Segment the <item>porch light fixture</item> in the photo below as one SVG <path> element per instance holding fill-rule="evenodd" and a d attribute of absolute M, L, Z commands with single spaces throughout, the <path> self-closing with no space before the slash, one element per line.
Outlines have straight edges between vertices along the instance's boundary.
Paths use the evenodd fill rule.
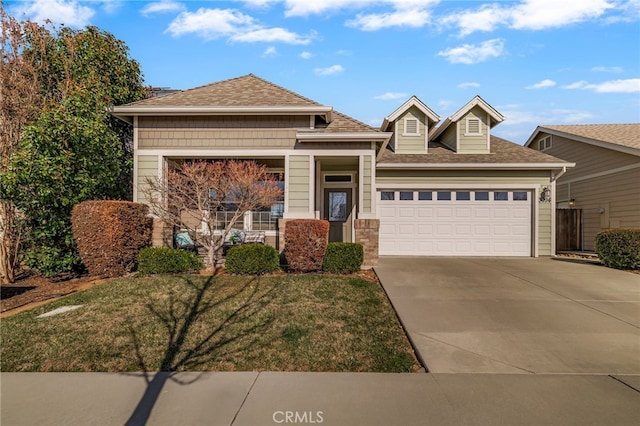
<path fill-rule="evenodd" d="M 570 199 L 568 203 L 569 207 L 573 208 L 574 206 L 575 208 L 576 202 L 574 198 L 573 198 L 571 199 Z"/>
<path fill-rule="evenodd" d="M 541 190 L 540 195 L 540 199 L 539 197 L 540 202 L 550 202 L 551 200 L 551 191 L 549 187 L 545 187 Z"/>

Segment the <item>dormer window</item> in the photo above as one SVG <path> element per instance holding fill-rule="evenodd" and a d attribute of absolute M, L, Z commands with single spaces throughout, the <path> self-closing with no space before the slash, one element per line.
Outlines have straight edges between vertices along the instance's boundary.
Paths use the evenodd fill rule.
<path fill-rule="evenodd" d="M 404 131 L 403 135 L 420 135 L 419 128 L 419 120 L 416 118 L 405 117 L 407 118 L 404 118 Z"/>
<path fill-rule="evenodd" d="M 481 120 L 478 118 L 472 118 L 470 117 L 466 119 L 466 130 L 465 135 L 482 135 Z"/>
<path fill-rule="evenodd" d="M 546 136 L 546 137 L 539 140 L 538 141 L 538 150 L 540 151 L 544 151 L 552 147 L 552 140 L 551 136 Z"/>

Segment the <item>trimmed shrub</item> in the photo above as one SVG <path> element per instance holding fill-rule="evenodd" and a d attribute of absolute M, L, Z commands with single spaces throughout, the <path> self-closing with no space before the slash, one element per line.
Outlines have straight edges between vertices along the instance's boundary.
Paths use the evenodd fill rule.
<path fill-rule="evenodd" d="M 204 262 L 194 252 L 166 247 L 149 247 L 141 250 L 138 259 L 138 272 L 145 274 L 180 273 L 194 271 L 204 268 Z"/>
<path fill-rule="evenodd" d="M 294 219 L 286 222 L 285 233 L 284 237 L 285 243 L 285 247 L 283 251 L 283 259 L 288 270 L 294 272 L 310 272 L 322 270 L 322 266 L 328 241 L 329 229 L 329 222 L 325 220 L 307 219 Z"/>
<path fill-rule="evenodd" d="M 349 274 L 359 271 L 363 262 L 364 256 L 363 248 L 361 244 L 344 242 L 332 242 L 327 245 L 323 266 L 323 270 L 326 272 L 340 274 Z"/>
<path fill-rule="evenodd" d="M 85 201 L 74 206 L 71 218 L 73 234 L 81 259 L 91 275 L 107 277 L 120 276 L 132 271 L 136 268 L 139 251 L 143 248 L 150 245 L 152 232 L 152 220 L 148 215 L 148 205 L 124 201 L 104 200 L 106 201 Z"/>
<path fill-rule="evenodd" d="M 603 264 L 608 267 L 619 269 L 633 269 L 640 268 L 640 229 L 613 229 L 600 232 L 596 235 L 595 242 L 595 250 Z"/>
<path fill-rule="evenodd" d="M 233 247 L 227 252 L 225 260 L 225 268 L 227 272 L 235 274 L 246 275 L 259 275 L 274 272 L 280 269 L 279 258 L 279 254 L 277 250 L 270 246 L 262 244 L 245 244 Z"/>

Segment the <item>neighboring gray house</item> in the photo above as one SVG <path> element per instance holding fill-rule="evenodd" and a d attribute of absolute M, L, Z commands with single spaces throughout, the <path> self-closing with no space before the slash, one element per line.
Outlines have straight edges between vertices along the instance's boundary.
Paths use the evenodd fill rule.
<path fill-rule="evenodd" d="M 558 220 L 563 221 L 565 217 L 570 221 L 567 225 L 567 247 L 560 246 L 559 249 L 594 250 L 595 235 L 601 230 L 613 228 L 640 228 L 640 123 L 628 124 L 549 125 L 537 127 L 526 143 L 526 146 L 576 164 L 576 166 L 558 179 L 557 186 L 556 206 L 558 210 Z"/>
<path fill-rule="evenodd" d="M 331 240 L 361 242 L 365 248 L 366 265 L 374 265 L 379 255 L 535 256 L 554 254 L 555 180 L 573 164 L 491 135 L 491 129 L 505 119 L 501 114 L 477 96 L 437 127 L 440 117 L 416 97 L 412 97 L 385 119 L 380 128 L 373 128 L 341 113 L 251 74 L 188 90 L 113 108 L 113 115 L 134 124 L 134 201 L 145 202 L 142 192 L 146 176 L 160 176 L 169 163 L 189 159 L 252 159 L 267 165 L 280 180 L 284 189 L 284 200 L 264 211 L 248 213 L 242 226 L 248 230 L 266 230 L 268 243 L 276 245 L 288 218 L 322 218 L 331 221 Z"/>

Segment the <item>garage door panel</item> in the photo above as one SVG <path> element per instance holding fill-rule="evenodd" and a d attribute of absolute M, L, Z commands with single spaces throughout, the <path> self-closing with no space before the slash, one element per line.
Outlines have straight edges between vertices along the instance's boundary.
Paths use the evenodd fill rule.
<path fill-rule="evenodd" d="M 378 216 L 380 220 L 380 254 L 437 255 L 493 256 L 531 256 L 532 225 L 532 197 L 528 197 L 528 201 L 513 201 L 513 191 L 502 191 L 509 193 L 509 200 L 486 200 L 477 198 L 472 190 L 470 200 L 457 200 L 453 190 L 451 200 L 419 200 L 400 200 L 397 192 L 394 200 L 378 200 Z"/>

